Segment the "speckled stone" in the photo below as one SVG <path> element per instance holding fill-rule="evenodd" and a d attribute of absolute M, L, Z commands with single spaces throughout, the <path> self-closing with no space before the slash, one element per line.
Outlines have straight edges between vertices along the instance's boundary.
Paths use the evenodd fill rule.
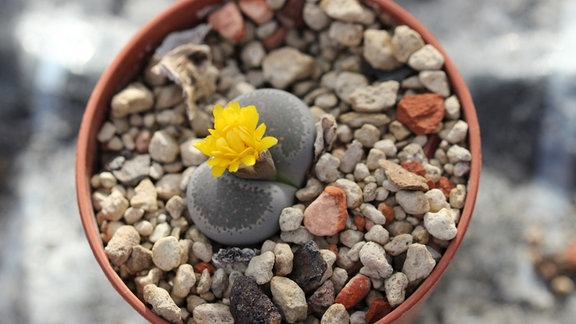
<path fill-rule="evenodd" d="M 259 288 L 257 284 L 251 277 L 241 276 L 234 280 L 230 295 L 230 310 L 234 319 L 236 324 L 269 323 L 281 323 L 281 314 L 277 308 L 266 294 Z"/>

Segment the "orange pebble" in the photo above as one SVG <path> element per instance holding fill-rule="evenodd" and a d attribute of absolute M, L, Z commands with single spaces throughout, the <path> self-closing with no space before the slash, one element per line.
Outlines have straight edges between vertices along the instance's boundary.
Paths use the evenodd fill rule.
<path fill-rule="evenodd" d="M 347 310 L 353 307 L 362 300 L 364 299 L 369 292 L 371 288 L 371 282 L 369 278 L 361 274 L 357 274 L 346 284 L 336 297 L 335 302 L 344 305 Z"/>
<path fill-rule="evenodd" d="M 395 217 L 395 213 L 392 207 L 389 205 L 383 202 L 378 205 L 378 210 L 385 216 L 386 220 L 386 224 L 391 224 L 393 221 Z"/>
<path fill-rule="evenodd" d="M 354 214 L 353 219 L 355 225 L 359 231 L 364 231 L 366 226 L 366 218 L 358 214 Z"/>
<path fill-rule="evenodd" d="M 208 270 L 211 275 L 214 274 L 215 270 L 215 267 L 211 264 L 206 262 L 202 262 L 193 266 L 195 272 L 197 273 L 201 273 L 205 270 L 203 269 L 208 269 Z"/>

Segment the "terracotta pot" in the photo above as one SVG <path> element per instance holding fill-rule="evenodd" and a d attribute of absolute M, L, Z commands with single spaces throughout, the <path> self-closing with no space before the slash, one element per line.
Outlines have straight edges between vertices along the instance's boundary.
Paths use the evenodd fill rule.
<path fill-rule="evenodd" d="M 90 179 L 95 169 L 97 149 L 97 134 L 105 118 L 112 96 L 131 81 L 140 70 L 155 48 L 167 34 L 173 31 L 190 28 L 199 22 L 196 14 L 201 9 L 220 2 L 216 0 L 191 0 L 178 2 L 157 16 L 143 27 L 120 52 L 103 74 L 96 86 L 89 101 L 82 121 L 77 144 L 76 169 L 76 185 L 78 205 L 84 229 L 92 250 L 99 264 L 112 285 L 125 300 L 146 319 L 155 323 L 166 322 L 149 309 L 126 285 L 114 270 L 105 255 L 91 199 Z M 472 215 L 479 185 L 481 162 L 480 132 L 474 105 L 466 85 L 453 63 L 434 36 L 416 19 L 394 2 L 386 0 L 373 0 L 369 2 L 378 6 L 399 24 L 406 24 L 421 34 L 426 43 L 433 44 L 445 57 L 445 70 L 448 75 L 454 93 L 460 100 L 464 117 L 469 125 L 469 148 L 472 154 L 471 168 L 467 196 L 458 227 L 458 233 L 449 246 L 431 274 L 406 301 L 377 323 L 398 323 L 411 322 L 417 314 L 417 310 L 427 298 L 439 281 L 455 255 L 464 237 Z"/>

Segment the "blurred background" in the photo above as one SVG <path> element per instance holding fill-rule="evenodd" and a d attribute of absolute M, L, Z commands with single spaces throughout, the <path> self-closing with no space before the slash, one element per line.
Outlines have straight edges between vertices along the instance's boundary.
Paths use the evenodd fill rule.
<path fill-rule="evenodd" d="M 572 290 L 576 271 L 563 273 L 568 280 L 553 284 L 543 276 L 535 254 L 551 258 L 565 250 L 567 245 L 576 238 L 576 16 L 576 2 L 572 0 L 496 0 L 474 1 L 433 0 L 397 0 L 435 34 L 458 67 L 469 87 L 477 107 L 483 138 L 483 172 L 475 213 L 462 247 L 442 281 L 421 312 L 418 323 L 573 323 L 576 316 L 576 293 Z M 74 174 L 75 142 L 84 107 L 99 76 L 121 47 L 141 25 L 176 0 L 0 0 L 0 323 L 140 323 L 144 322 L 115 291 L 101 272 L 84 237 L 75 201 Z"/>

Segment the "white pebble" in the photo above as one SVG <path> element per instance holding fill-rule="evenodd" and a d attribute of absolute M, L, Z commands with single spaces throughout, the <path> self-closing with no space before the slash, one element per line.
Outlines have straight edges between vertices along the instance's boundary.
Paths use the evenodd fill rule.
<path fill-rule="evenodd" d="M 275 261 L 275 256 L 273 252 L 268 251 L 256 256 L 251 259 L 245 272 L 245 275 L 251 277 L 260 285 L 264 284 L 270 281 L 273 275 L 272 271 Z"/>
<path fill-rule="evenodd" d="M 455 225 L 454 218 L 451 213 L 449 209 L 444 208 L 439 211 L 435 213 L 429 212 L 424 215 L 424 225 L 427 230 L 430 234 L 435 237 L 442 240 L 450 240 L 454 238 L 457 233 L 457 229 Z"/>
<path fill-rule="evenodd" d="M 279 224 L 281 231 L 292 231 L 296 230 L 301 226 L 304 215 L 301 209 L 296 208 L 292 207 L 288 207 L 283 209 L 280 215 L 279 220 Z"/>

